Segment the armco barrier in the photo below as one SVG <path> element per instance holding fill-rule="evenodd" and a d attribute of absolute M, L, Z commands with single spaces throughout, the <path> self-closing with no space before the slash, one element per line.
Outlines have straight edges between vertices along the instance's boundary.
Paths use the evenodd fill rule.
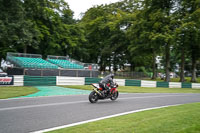
<path fill-rule="evenodd" d="M 169 88 L 181 88 L 181 83 L 177 82 L 169 82 Z"/>
<path fill-rule="evenodd" d="M 57 76 L 57 83 L 55 84 L 60 85 L 84 85 L 85 83 L 85 78 L 83 77 L 69 77 L 61 76 Z"/>
<path fill-rule="evenodd" d="M 141 80 L 125 80 L 125 86 L 141 86 Z"/>
<path fill-rule="evenodd" d="M 24 76 L 20 75 L 14 75 L 14 86 L 24 86 Z"/>
<path fill-rule="evenodd" d="M 98 83 L 101 79 L 102 78 L 77 77 L 58 76 L 32 76 L 14 75 L 13 77 L 14 81 L 12 85 L 15 86 L 40 86 L 44 85 L 48 86 L 65 85 L 90 85 L 93 83 Z M 200 83 L 187 83 L 181 82 L 183 83 L 175 82 L 170 82 L 152 81 L 139 80 L 121 79 L 114 79 L 115 82 L 118 83 L 119 86 L 130 86 L 149 87 L 154 87 L 173 88 L 195 88 L 200 89 Z"/>
<path fill-rule="evenodd" d="M 196 83 L 192 83 L 192 88 L 200 88 L 200 84 Z"/>
<path fill-rule="evenodd" d="M 115 82 L 120 86 L 125 86 L 125 79 L 114 79 L 114 83 Z"/>
<path fill-rule="evenodd" d="M 181 87 L 182 88 L 192 88 L 192 84 L 190 83 L 186 83 L 182 82 Z"/>
<path fill-rule="evenodd" d="M 160 87 L 167 88 L 169 87 L 169 82 L 163 82 L 157 81 L 156 83 L 156 87 Z"/>
<path fill-rule="evenodd" d="M 149 81 L 141 80 L 141 87 L 156 87 L 156 81 Z"/>
<path fill-rule="evenodd" d="M 54 86 L 56 85 L 56 76 L 47 76 L 43 77 L 39 76 L 24 76 L 24 86 L 41 86 L 45 85 Z"/>
<path fill-rule="evenodd" d="M 98 78 L 90 78 L 86 77 L 85 80 L 85 85 L 91 85 L 93 83 L 97 83 L 102 79 Z"/>

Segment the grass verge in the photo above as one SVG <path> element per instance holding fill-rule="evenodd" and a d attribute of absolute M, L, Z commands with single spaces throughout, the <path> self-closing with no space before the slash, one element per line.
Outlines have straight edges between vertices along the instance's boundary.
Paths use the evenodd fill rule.
<path fill-rule="evenodd" d="M 33 87 L 23 87 L 25 86 L 21 87 L 22 86 L 18 87 L 12 86 L 13 87 L 9 86 L 9 87 L 7 86 L 3 87 L 5 86 L 1 86 L 0 89 L 0 99 L 12 98 L 13 97 L 23 96 L 37 92 L 38 92 L 38 89 Z"/>
<path fill-rule="evenodd" d="M 119 86 L 118 90 L 119 92 L 132 93 L 200 93 L 200 89 L 188 88 L 165 88 L 149 87 L 142 87 L 126 86 Z M 88 90 L 92 90 L 93 87 L 90 85 L 70 85 L 68 86 L 63 86 L 61 87 L 72 88 L 77 89 Z"/>
<path fill-rule="evenodd" d="M 200 103 L 191 103 L 193 104 L 188 104 L 176 106 L 150 110 L 126 115 L 107 119 L 89 123 L 76 126 L 58 130 L 52 131 L 49 133 L 80 133 L 78 132 L 85 133 L 199 133 L 200 131 Z"/>

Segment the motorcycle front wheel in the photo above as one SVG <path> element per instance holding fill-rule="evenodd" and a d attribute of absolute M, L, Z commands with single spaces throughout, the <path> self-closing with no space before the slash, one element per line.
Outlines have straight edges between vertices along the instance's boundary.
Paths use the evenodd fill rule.
<path fill-rule="evenodd" d="M 119 94 L 118 91 L 114 91 L 116 92 L 112 92 L 111 95 L 110 99 L 114 101 L 115 100 L 117 99 Z"/>
<path fill-rule="evenodd" d="M 89 101 L 92 103 L 96 103 L 98 100 L 98 94 L 94 91 L 92 91 L 89 96 Z"/>

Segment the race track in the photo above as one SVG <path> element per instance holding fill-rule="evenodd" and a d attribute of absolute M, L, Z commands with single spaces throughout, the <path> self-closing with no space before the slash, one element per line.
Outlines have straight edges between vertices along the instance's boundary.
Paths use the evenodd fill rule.
<path fill-rule="evenodd" d="M 119 98 L 115 101 L 107 100 L 100 101 L 95 104 L 91 104 L 88 100 L 88 95 L 82 95 L 60 96 L 43 97 L 33 98 L 25 98 L 4 100 L 0 100 L 0 133 L 23 133 L 32 132 L 36 131 L 55 127 L 74 123 L 93 119 L 107 116 L 125 112 L 148 108 L 170 105 L 190 103 L 196 102 L 200 102 L 200 94 L 170 94 L 156 93 L 152 94 L 148 93 L 137 93 L 133 94 L 120 94 Z"/>

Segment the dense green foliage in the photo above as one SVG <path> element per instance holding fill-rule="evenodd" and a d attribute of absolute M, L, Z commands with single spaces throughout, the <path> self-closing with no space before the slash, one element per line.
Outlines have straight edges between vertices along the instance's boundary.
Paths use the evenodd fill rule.
<path fill-rule="evenodd" d="M 67 3 L 63 0 L 18 0 L 12 1 L 14 0 L 0 0 L 0 27 L 1 31 L 0 31 L 1 57 L 5 58 L 6 52 L 10 51 L 19 52 L 30 53 L 41 54 L 45 57 L 47 55 L 65 55 L 67 54 L 75 58 L 79 58 L 80 54 L 76 54 L 76 51 L 79 51 L 82 46 L 85 42 L 84 31 L 75 21 L 73 18 L 73 13 L 70 9 Z"/>
<path fill-rule="evenodd" d="M 8 51 L 42 54 L 44 58 L 47 55 L 56 55 L 69 56 L 83 62 L 92 63 L 98 63 L 100 67 L 100 71 L 105 71 L 107 67 L 116 71 L 119 69 L 125 70 L 125 64 L 131 64 L 131 71 L 148 71 L 153 72 L 153 79 L 156 79 L 156 57 L 159 56 L 163 57 L 163 63 L 166 75 L 165 82 L 170 80 L 169 74 L 176 69 L 177 63 L 180 67 L 180 81 L 185 81 L 184 73 L 187 71 L 192 74 L 191 82 L 196 82 L 197 72 L 199 72 L 200 60 L 200 0 L 125 0 L 107 5 L 94 6 L 86 11 L 80 20 L 73 19 L 73 12 L 67 3 L 63 0 L 0 0 L 0 58 L 5 58 Z"/>

